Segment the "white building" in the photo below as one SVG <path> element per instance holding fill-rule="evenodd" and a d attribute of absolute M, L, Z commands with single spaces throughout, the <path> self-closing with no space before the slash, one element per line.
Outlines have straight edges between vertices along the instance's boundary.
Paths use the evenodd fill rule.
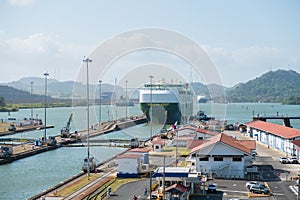
<path fill-rule="evenodd" d="M 213 136 L 217 135 L 219 133 L 213 132 L 208 130 L 195 127 L 191 126 L 186 126 L 182 127 L 178 128 L 180 129 L 176 129 L 176 130 L 178 137 L 191 135 L 195 135 L 195 139 L 202 140 L 204 140 Z"/>
<path fill-rule="evenodd" d="M 280 150 L 287 153 L 287 154 L 292 155 L 296 154 L 298 156 L 297 146 L 292 142 L 300 139 L 300 130 L 276 124 L 266 122 L 257 120 L 258 121 L 254 121 L 247 124 L 247 135 L 251 137 L 257 141 L 261 142 L 269 146 Z"/>
<path fill-rule="evenodd" d="M 150 149 L 146 148 L 132 148 L 134 149 L 130 149 L 128 152 L 128 153 L 133 154 L 143 155 L 141 157 L 141 159 L 143 164 L 149 164 L 149 153 Z"/>
<path fill-rule="evenodd" d="M 186 160 L 191 168 L 192 171 L 204 173 L 215 177 L 230 178 L 239 178 L 243 179 L 245 176 L 246 168 L 252 165 L 251 149 L 247 147 L 245 142 L 242 144 L 240 141 L 225 134 L 221 133 L 209 139 L 199 146 L 192 149 L 190 153 L 190 157 Z"/>
<path fill-rule="evenodd" d="M 118 168 L 118 172 L 117 177 L 124 177 L 129 178 L 134 177 L 138 177 L 138 176 L 141 171 L 143 164 L 143 158 L 142 160 L 143 154 L 125 153 L 120 155 L 117 158 Z"/>

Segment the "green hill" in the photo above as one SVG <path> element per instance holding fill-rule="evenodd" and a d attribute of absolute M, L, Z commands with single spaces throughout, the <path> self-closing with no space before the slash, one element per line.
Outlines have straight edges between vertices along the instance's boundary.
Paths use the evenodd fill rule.
<path fill-rule="evenodd" d="M 31 97 L 31 94 L 28 92 L 16 89 L 8 86 L 2 85 L 0 85 L 0 97 L 3 97 L 6 103 L 10 104 L 15 103 L 30 103 L 32 97 L 32 102 L 35 103 L 40 103 L 44 102 L 44 96 L 42 95 L 37 95 L 33 94 Z M 51 100 L 50 96 L 49 99 L 50 100 Z"/>
<path fill-rule="evenodd" d="M 300 74 L 292 70 L 287 71 L 285 70 L 279 70 L 277 71 L 271 71 L 264 74 L 260 77 L 254 79 L 242 84 L 236 86 L 227 90 L 227 101 L 232 102 L 276 102 L 280 103 L 284 102 L 289 103 L 294 99 L 300 98 Z M 286 101 L 290 98 L 290 102 Z"/>

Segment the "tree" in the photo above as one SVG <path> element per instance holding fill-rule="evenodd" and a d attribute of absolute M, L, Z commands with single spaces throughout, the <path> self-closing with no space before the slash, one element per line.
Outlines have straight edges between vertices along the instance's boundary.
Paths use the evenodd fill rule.
<path fill-rule="evenodd" d="M 0 97 L 0 107 L 5 107 L 6 105 L 5 99 L 1 96 Z"/>

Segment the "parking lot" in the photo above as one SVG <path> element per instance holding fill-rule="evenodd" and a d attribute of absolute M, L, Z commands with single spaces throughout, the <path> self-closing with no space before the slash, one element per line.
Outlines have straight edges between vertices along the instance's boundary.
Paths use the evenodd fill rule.
<path fill-rule="evenodd" d="M 289 199 L 294 200 L 297 198 L 297 193 L 298 189 L 296 185 L 296 181 L 291 179 L 297 178 L 300 165 L 298 164 L 283 164 L 279 162 L 280 157 L 289 157 L 285 153 L 267 146 L 258 142 L 257 141 L 256 146 L 257 155 L 253 164 L 259 167 L 261 177 L 265 180 L 270 188 L 273 195 L 272 199 L 273 198 L 281 200 Z M 252 139 L 245 136 L 242 133 L 234 131 L 227 131 L 226 134 L 230 135 L 239 139 Z M 228 181 L 227 187 L 229 187 L 233 190 L 236 187 L 231 187 L 237 181 Z M 240 184 L 241 186 L 242 184 L 247 192 L 246 186 L 245 188 L 246 181 L 241 181 Z M 242 188 L 238 188 L 238 190 L 243 191 Z"/>

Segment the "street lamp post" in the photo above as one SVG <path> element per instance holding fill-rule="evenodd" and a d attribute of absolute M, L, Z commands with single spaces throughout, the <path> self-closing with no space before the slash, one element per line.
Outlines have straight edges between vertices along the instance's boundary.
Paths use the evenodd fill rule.
<path fill-rule="evenodd" d="M 99 128 L 101 128 L 101 102 L 102 104 L 101 99 L 101 86 L 102 80 L 99 80 Z"/>
<path fill-rule="evenodd" d="M 155 77 L 151 75 L 149 76 L 150 80 L 150 143 L 152 146 L 152 79 Z M 152 192 L 152 176 L 151 167 L 150 170 L 149 176 L 150 182 L 150 188 L 149 192 L 150 190 L 149 194 L 150 192 L 150 198 L 151 200 Z"/>
<path fill-rule="evenodd" d="M 152 97 L 152 79 L 155 77 L 151 75 L 149 76 L 150 80 L 150 141 L 152 141 L 152 124 L 153 112 Z"/>
<path fill-rule="evenodd" d="M 31 91 L 30 95 L 31 109 L 31 122 L 33 122 L 33 105 L 31 104 L 33 104 L 32 100 L 33 88 L 33 82 L 32 81 L 30 82 L 31 86 Z"/>
<path fill-rule="evenodd" d="M 126 99 L 125 104 L 125 108 L 126 110 L 125 112 L 126 120 L 128 116 L 127 111 L 128 101 L 127 97 L 128 99 L 127 94 L 127 85 L 128 81 L 126 79 L 125 84 L 125 99 Z"/>
<path fill-rule="evenodd" d="M 298 200 L 300 200 L 300 174 L 298 171 L 298 181 L 297 179 L 298 185 Z"/>
<path fill-rule="evenodd" d="M 187 112 L 188 114 L 187 110 L 189 108 L 187 108 L 188 94 L 187 96 L 188 92 L 188 85 L 186 82 L 185 89 L 185 117 L 184 124 L 186 125 L 188 121 L 188 119 Z"/>
<path fill-rule="evenodd" d="M 88 180 L 90 180 L 90 158 L 89 141 L 89 78 L 88 63 L 92 62 L 92 60 L 88 58 L 84 58 L 83 61 L 84 62 L 86 63 L 87 73 L 87 156 L 88 164 L 87 168 Z"/>
<path fill-rule="evenodd" d="M 46 122 L 47 118 L 46 120 L 47 116 L 46 112 L 47 110 L 47 78 L 49 75 L 48 73 L 44 73 L 45 79 L 45 100 L 44 98 L 45 103 L 44 108 L 44 142 L 46 142 L 46 138 L 47 134 L 46 132 L 47 124 L 47 120 Z"/>

